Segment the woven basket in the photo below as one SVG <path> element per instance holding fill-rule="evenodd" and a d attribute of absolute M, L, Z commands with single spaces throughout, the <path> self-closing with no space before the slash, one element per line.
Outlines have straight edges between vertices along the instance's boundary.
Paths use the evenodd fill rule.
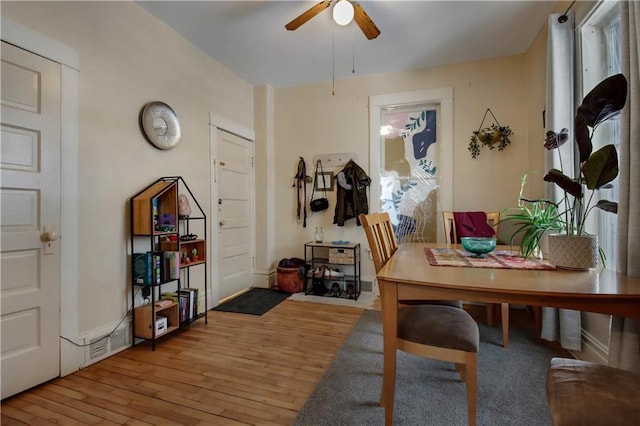
<path fill-rule="evenodd" d="M 279 290 L 289 293 L 295 293 L 303 291 L 304 287 L 304 277 L 300 276 L 300 268 L 289 268 L 277 267 L 277 283 Z"/>

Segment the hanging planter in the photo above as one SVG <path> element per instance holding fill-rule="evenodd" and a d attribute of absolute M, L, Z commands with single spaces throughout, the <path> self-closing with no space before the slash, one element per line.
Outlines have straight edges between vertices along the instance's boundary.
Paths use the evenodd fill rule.
<path fill-rule="evenodd" d="M 478 130 L 473 132 L 468 148 L 471 153 L 472 158 L 476 158 L 480 153 L 480 149 L 484 146 L 488 146 L 490 150 L 496 148 L 500 151 L 506 148 L 510 143 L 509 136 L 513 134 L 512 130 L 507 126 L 501 126 L 490 109 L 488 108 L 486 111 Z M 490 113 L 494 121 L 495 122 L 488 127 L 482 127 L 488 114 L 486 113 Z"/>

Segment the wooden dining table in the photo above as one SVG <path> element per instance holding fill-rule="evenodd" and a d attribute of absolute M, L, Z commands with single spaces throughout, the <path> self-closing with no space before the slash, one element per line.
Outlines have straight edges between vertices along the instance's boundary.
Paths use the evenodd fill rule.
<path fill-rule="evenodd" d="M 431 265 L 425 253 L 425 248 L 462 248 L 458 246 L 427 243 L 403 243 L 377 274 L 380 291 L 383 322 L 383 348 L 384 354 L 382 403 L 385 409 L 385 425 L 393 424 L 393 404 L 395 388 L 396 343 L 398 300 L 454 300 L 516 304 L 562 308 L 640 319 L 640 278 L 631 277 L 605 268 L 577 271 L 549 269 L 544 270 L 447 266 Z M 495 250 L 509 250 L 509 247 L 499 247 Z"/>

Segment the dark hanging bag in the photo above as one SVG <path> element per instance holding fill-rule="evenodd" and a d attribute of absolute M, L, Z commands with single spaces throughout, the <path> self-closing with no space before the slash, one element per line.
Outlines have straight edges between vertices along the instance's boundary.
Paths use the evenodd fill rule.
<path fill-rule="evenodd" d="M 312 192 L 310 204 L 310 208 L 313 212 L 317 212 L 325 210 L 329 208 L 329 202 L 327 197 L 326 188 L 325 176 L 323 172 L 321 161 L 317 160 L 316 166 L 315 177 L 316 181 L 317 181 L 318 177 L 318 168 L 321 173 L 324 193 L 326 197 L 315 199 L 313 199 L 317 182 L 316 182 L 314 182 L 314 186 Z"/>

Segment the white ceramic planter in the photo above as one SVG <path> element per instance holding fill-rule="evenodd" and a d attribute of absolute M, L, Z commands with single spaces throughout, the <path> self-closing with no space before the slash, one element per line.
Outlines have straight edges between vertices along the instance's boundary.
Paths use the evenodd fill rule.
<path fill-rule="evenodd" d="M 562 269 L 583 270 L 589 269 L 598 266 L 599 253 L 598 250 L 598 237 L 594 235 L 571 236 L 567 235 L 554 234 L 549 236 L 549 261 L 558 268 Z"/>
<path fill-rule="evenodd" d="M 551 235 L 551 231 L 547 231 L 545 232 L 544 232 L 540 239 L 539 244 L 540 257 L 543 259 L 548 260 L 549 258 L 549 236 Z"/>

